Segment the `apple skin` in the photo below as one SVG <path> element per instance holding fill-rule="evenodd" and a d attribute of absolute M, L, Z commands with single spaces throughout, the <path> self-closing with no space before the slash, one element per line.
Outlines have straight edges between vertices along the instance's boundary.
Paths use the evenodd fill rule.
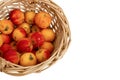
<path fill-rule="evenodd" d="M 31 52 L 33 48 L 33 46 L 30 39 L 26 38 L 24 38 L 20 40 L 17 42 L 17 50 L 20 52 Z"/>
<path fill-rule="evenodd" d="M 0 48 L 4 43 L 4 41 L 1 35 L 0 36 Z"/>
<path fill-rule="evenodd" d="M 18 41 L 23 38 L 25 38 L 27 34 L 26 33 L 26 32 L 23 28 L 19 27 L 15 29 L 12 34 L 12 38 L 16 41 Z"/>
<path fill-rule="evenodd" d="M 44 42 L 41 47 L 41 48 L 49 50 L 51 53 L 54 49 L 54 45 L 50 42 Z"/>
<path fill-rule="evenodd" d="M 5 34 L 1 34 L 1 35 L 3 39 L 4 43 L 9 44 L 10 42 L 11 41 L 9 36 Z"/>
<path fill-rule="evenodd" d="M 15 25 L 19 25 L 23 23 L 25 18 L 24 15 L 24 13 L 19 9 L 15 9 L 11 11 L 9 15 L 10 19 Z"/>
<path fill-rule="evenodd" d="M 51 42 L 54 41 L 55 37 L 55 34 L 52 29 L 50 29 L 46 28 L 48 29 L 43 29 L 41 32 L 45 39 L 45 41 Z"/>
<path fill-rule="evenodd" d="M 38 48 L 44 43 L 44 39 L 43 35 L 39 32 L 35 32 L 30 34 L 30 38 L 32 41 L 33 46 L 34 48 Z"/>
<path fill-rule="evenodd" d="M 0 48 L 0 50 L 1 56 L 4 56 L 2 55 L 10 49 L 12 49 L 12 48 L 9 44 L 3 44 Z"/>
<path fill-rule="evenodd" d="M 25 12 L 25 21 L 29 24 L 34 24 L 34 18 L 36 13 L 32 11 L 29 11 Z"/>
<path fill-rule="evenodd" d="M 8 50 L 8 51 L 3 54 L 3 58 L 6 59 L 6 60 L 16 64 L 18 64 L 20 59 L 19 53 L 15 50 L 11 49 Z"/>
<path fill-rule="evenodd" d="M 51 54 L 50 53 L 47 49 L 39 49 L 35 54 L 38 61 L 38 62 L 42 62 L 50 58 Z"/>

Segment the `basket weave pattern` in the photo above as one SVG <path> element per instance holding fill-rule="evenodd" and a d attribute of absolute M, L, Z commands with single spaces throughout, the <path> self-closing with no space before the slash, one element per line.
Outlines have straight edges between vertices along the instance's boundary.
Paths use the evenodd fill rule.
<path fill-rule="evenodd" d="M 68 47 L 71 40 L 70 30 L 69 27 L 68 22 L 65 15 L 64 14 L 63 10 L 60 7 L 50 0 L 8 0 L 5 2 L 0 2 L 1 6 L 0 4 L 0 19 L 4 19 L 4 18 L 8 19 L 9 17 L 9 12 L 14 9 L 16 8 L 20 9 L 25 12 L 26 11 L 35 11 L 36 13 L 42 11 L 44 11 L 48 13 L 52 16 L 52 21 L 50 25 L 51 29 L 52 28 L 56 35 L 56 38 L 54 44 L 55 48 L 53 52 L 51 57 L 47 60 L 41 63 L 34 66 L 25 67 L 11 63 L 12 62 L 7 61 L 4 59 L 0 57 L 0 71 L 3 72 L 4 72 L 11 75 L 20 76 L 35 72 L 40 72 L 46 69 L 56 62 L 58 59 L 62 58 L 64 54 Z"/>

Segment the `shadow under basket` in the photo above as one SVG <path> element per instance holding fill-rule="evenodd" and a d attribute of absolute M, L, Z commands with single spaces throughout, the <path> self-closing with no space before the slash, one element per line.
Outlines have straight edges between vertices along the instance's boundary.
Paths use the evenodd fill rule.
<path fill-rule="evenodd" d="M 40 72 L 46 69 L 56 62 L 57 60 L 61 59 L 68 48 L 69 45 L 71 40 L 71 36 L 68 22 L 66 16 L 64 14 L 63 10 L 56 4 L 52 1 L 50 0 L 8 0 L 4 1 L 4 0 L 0 2 L 1 6 L 0 4 L 0 19 L 8 19 L 9 17 L 9 12 L 14 9 L 19 9 L 24 12 L 27 11 L 35 11 L 37 13 L 41 11 L 44 11 L 48 13 L 52 16 L 52 21 L 50 25 L 50 26 L 55 33 L 56 34 L 56 38 L 54 42 L 54 48 L 55 46 L 53 53 L 52 51 L 52 56 L 47 60 L 34 66 L 25 67 L 15 64 L 12 63 L 0 57 L 0 72 L 4 72 L 11 75 L 17 76 L 21 76 L 36 72 Z"/>

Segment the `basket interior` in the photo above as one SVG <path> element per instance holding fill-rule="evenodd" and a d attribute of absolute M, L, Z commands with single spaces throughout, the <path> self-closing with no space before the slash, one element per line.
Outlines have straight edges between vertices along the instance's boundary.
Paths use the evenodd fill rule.
<path fill-rule="evenodd" d="M 37 13 L 41 11 L 44 11 L 48 13 L 52 16 L 52 21 L 50 25 L 50 29 L 51 27 L 52 29 L 55 33 L 56 34 L 56 38 L 54 42 L 55 49 L 54 49 L 53 53 L 58 49 L 60 44 L 61 44 L 61 41 L 63 33 L 62 31 L 63 31 L 61 26 L 63 26 L 59 23 L 61 23 L 56 13 L 55 14 L 55 10 L 53 9 L 47 4 L 43 2 L 32 2 L 32 0 L 27 0 L 29 1 L 23 0 L 24 1 L 18 0 L 13 0 L 13 1 L 9 3 L 5 3 L 7 4 L 1 8 L 0 13 L 0 19 L 9 19 L 9 12 L 12 10 L 17 8 L 18 9 L 19 9 L 24 12 L 29 11 L 35 11 Z"/>

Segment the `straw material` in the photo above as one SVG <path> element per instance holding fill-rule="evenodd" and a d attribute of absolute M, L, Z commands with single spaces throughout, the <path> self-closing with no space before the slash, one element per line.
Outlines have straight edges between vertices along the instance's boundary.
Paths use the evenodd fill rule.
<path fill-rule="evenodd" d="M 0 71 L 3 72 L 4 72 L 11 75 L 17 76 L 21 76 L 35 72 L 40 72 L 46 69 L 56 62 L 58 59 L 62 58 L 66 51 L 68 47 L 71 40 L 71 36 L 69 27 L 68 22 L 65 15 L 64 14 L 63 10 L 60 7 L 50 0 L 8 0 L 5 2 L 0 2 L 1 6 L 0 4 L 0 19 L 9 18 L 9 12 L 14 9 L 16 8 L 20 9 L 25 12 L 26 11 L 35 11 L 36 13 L 42 11 L 44 11 L 50 14 L 52 17 L 53 18 L 50 26 L 56 34 L 56 38 L 54 44 L 55 48 L 53 52 L 51 57 L 47 60 L 41 63 L 34 66 L 25 67 L 11 63 L 12 62 L 7 61 L 4 59 L 0 57 Z"/>

